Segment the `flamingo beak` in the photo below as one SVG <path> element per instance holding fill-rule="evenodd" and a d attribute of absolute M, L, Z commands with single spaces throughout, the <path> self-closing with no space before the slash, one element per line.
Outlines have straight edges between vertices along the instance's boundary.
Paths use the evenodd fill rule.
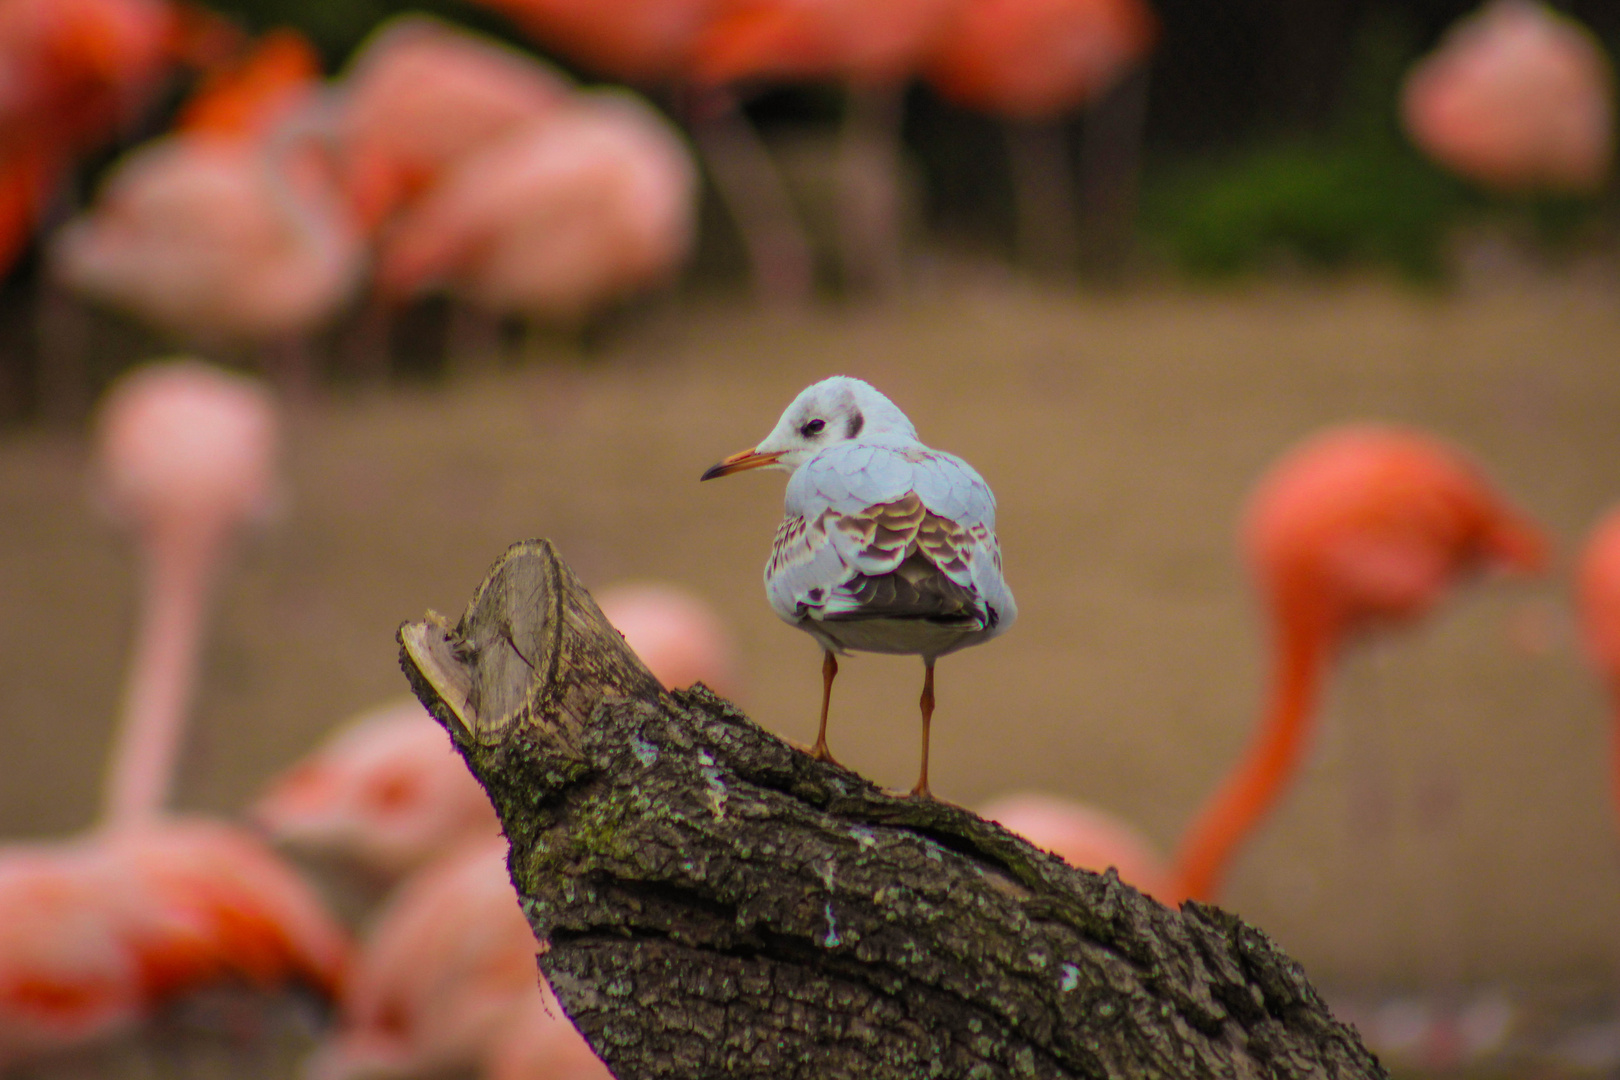
<path fill-rule="evenodd" d="M 768 466 L 777 462 L 782 452 L 759 453 L 756 449 L 750 448 L 727 457 L 704 472 L 699 481 L 705 481 L 752 469 Z"/>

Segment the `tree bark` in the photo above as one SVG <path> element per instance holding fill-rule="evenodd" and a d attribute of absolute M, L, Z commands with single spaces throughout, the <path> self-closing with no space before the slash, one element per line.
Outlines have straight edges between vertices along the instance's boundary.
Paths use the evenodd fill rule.
<path fill-rule="evenodd" d="M 1188 903 L 1178 914 L 1107 875 L 1077 870 L 952 804 L 889 794 L 854 773 L 793 748 L 702 687 L 667 694 L 633 655 L 547 540 L 514 544 L 495 565 L 454 627 L 435 613 L 401 627 L 402 664 L 416 694 L 445 727 L 492 798 L 511 843 L 510 870 L 535 933 L 551 943 L 538 962 L 568 1014 L 618 1078 L 881 1080 L 1108 1077 L 1384 1077 L 1353 1031 L 1333 1019 L 1299 967 L 1258 930 L 1217 908 Z"/>

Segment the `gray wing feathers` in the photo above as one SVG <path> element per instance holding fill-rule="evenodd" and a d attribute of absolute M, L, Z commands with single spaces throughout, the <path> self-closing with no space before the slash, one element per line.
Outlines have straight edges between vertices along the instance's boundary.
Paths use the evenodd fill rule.
<path fill-rule="evenodd" d="M 765 576 L 771 606 L 784 620 L 895 617 L 979 620 L 1003 628 L 1015 610 L 1001 575 L 999 550 L 994 533 L 994 497 L 973 468 L 952 455 L 919 447 L 905 449 L 845 444 L 817 456 L 793 474 L 787 492 L 787 515 L 778 531 Z M 996 609 L 993 620 L 985 605 Z"/>
<path fill-rule="evenodd" d="M 833 545 L 827 542 L 823 523 L 789 515 L 779 526 L 765 573 L 765 581 L 769 603 L 778 616 L 793 624 L 802 617 L 803 604 L 825 598 L 830 591 L 853 575 Z"/>

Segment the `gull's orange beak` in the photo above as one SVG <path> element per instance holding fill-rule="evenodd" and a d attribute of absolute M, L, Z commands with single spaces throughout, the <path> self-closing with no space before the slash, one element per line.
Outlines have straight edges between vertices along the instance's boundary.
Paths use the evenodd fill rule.
<path fill-rule="evenodd" d="M 720 462 L 706 470 L 700 478 L 701 482 L 773 464 L 780 458 L 781 452 L 760 453 L 751 448 L 725 458 Z"/>

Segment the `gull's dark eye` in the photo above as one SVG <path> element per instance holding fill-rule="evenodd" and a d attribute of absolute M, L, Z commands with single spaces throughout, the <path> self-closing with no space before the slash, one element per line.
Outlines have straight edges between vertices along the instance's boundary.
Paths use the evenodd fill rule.
<path fill-rule="evenodd" d="M 800 429 L 800 434 L 807 438 L 810 438 L 820 434 L 825 426 L 825 422 L 821 419 L 814 419 L 804 424 Z"/>

